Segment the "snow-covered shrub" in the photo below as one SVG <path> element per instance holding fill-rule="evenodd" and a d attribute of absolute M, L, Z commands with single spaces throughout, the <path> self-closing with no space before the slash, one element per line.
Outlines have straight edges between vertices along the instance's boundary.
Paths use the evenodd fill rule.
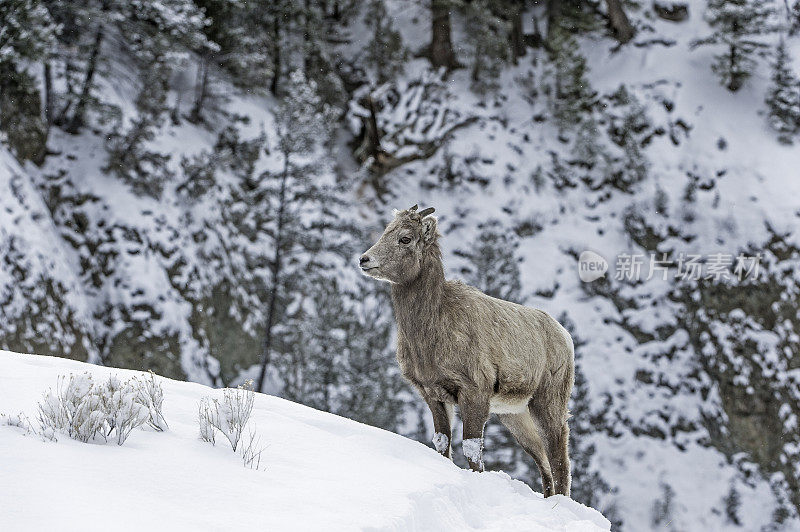
<path fill-rule="evenodd" d="M 168 425 L 163 415 L 163 402 L 164 396 L 163 389 L 160 383 L 155 380 L 155 375 L 151 370 L 146 376 L 133 378 L 137 381 L 137 385 L 139 396 L 138 401 L 147 406 L 149 411 L 149 416 L 147 423 L 153 428 L 158 431 L 162 431 L 168 429 Z"/>
<path fill-rule="evenodd" d="M 144 424 L 148 421 L 150 414 L 148 407 L 140 401 L 140 390 L 137 385 L 139 381 L 134 378 L 124 382 L 112 375 L 105 383 L 95 386 L 94 393 L 99 396 L 102 407 L 101 413 L 105 415 L 106 437 L 115 431 L 118 445 L 122 445 L 133 429 Z"/>
<path fill-rule="evenodd" d="M 213 429 L 219 430 L 228 439 L 234 452 L 236 451 L 253 408 L 254 396 L 252 381 L 250 381 L 235 389 L 228 388 L 223 391 L 222 401 L 205 397 L 201 401 L 199 408 L 199 419 L 201 439 L 214 443 Z"/>
<path fill-rule="evenodd" d="M 20 428 L 24 430 L 26 435 L 34 434 L 38 436 L 44 441 L 57 441 L 53 430 L 40 426 L 34 425 L 25 413 L 21 412 L 15 415 L 8 415 L 0 413 L 0 426 L 10 426 Z"/>
<path fill-rule="evenodd" d="M 5 425 L 20 428 L 26 431 L 26 433 L 36 433 L 32 425 L 27 417 L 24 413 L 20 412 L 20 413 L 13 415 L 0 414 L 0 425 Z"/>
<path fill-rule="evenodd" d="M 106 441 L 113 433 L 118 445 L 122 445 L 133 429 L 148 422 L 166 424 L 160 411 L 164 393 L 151 375 L 150 380 L 133 377 L 125 382 L 112 375 L 104 383 L 95 383 L 88 372 L 79 375 L 61 376 L 55 391 L 49 389 L 38 406 L 39 413 L 38 418 L 44 438 L 59 431 L 78 441 L 88 442 L 100 436 Z"/>
<path fill-rule="evenodd" d="M 233 451 L 240 454 L 244 466 L 253 469 L 260 469 L 261 455 L 264 449 L 260 444 L 260 439 L 252 427 L 245 436 L 244 430 L 248 423 L 254 403 L 253 381 L 249 381 L 235 389 L 224 389 L 222 401 L 208 397 L 203 397 L 198 406 L 198 418 L 200 439 L 214 445 L 216 440 L 216 431 L 220 431 L 228 440 Z"/>
<path fill-rule="evenodd" d="M 68 379 L 60 375 L 56 390 L 49 390 L 39 404 L 39 420 L 43 429 L 64 433 L 72 438 L 83 442 L 87 442 L 99 434 L 105 436 L 102 429 L 105 423 L 105 416 L 99 396 L 93 392 L 94 383 L 89 372 L 77 375 L 71 374 Z"/>

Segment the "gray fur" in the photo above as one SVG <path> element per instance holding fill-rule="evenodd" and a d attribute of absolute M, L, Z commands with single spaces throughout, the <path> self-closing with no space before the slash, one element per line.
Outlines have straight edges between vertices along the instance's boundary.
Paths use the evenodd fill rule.
<path fill-rule="evenodd" d="M 461 282 L 445 280 L 436 218 L 428 215 L 432 208 L 416 213 L 416 207 L 397 213 L 380 238 L 361 258 L 361 267 L 366 275 L 390 282 L 397 325 L 397 358 L 404 377 L 416 387 L 431 409 L 436 432 L 451 437 L 453 405 L 458 405 L 464 425 L 463 439 L 483 438 L 483 429 L 491 411 L 495 412 L 521 445 L 534 459 L 541 472 L 545 496 L 570 493 L 570 466 L 568 452 L 567 404 L 574 380 L 574 359 L 572 339 L 567 331 L 547 313 L 491 297 Z M 468 461 L 473 470 L 483 471 L 482 459 Z M 449 444 L 442 454 L 450 456 Z"/>

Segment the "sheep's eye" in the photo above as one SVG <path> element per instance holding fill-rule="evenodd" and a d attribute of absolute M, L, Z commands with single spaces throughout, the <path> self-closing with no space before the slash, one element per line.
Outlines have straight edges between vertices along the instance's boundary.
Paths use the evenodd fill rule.
<path fill-rule="evenodd" d="M 403 236 L 405 237 L 400 238 L 400 243 L 405 244 L 403 245 L 408 244 L 411 242 L 411 238 L 407 236 Z"/>

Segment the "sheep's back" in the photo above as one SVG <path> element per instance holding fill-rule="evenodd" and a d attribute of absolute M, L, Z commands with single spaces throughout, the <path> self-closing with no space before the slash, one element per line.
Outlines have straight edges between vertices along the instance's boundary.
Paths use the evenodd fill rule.
<path fill-rule="evenodd" d="M 452 338 L 466 340 L 468 353 L 463 353 L 477 380 L 490 381 L 511 393 L 525 393 L 532 386 L 537 386 L 546 372 L 553 374 L 568 364 L 573 364 L 573 346 L 571 336 L 555 319 L 545 312 L 489 296 L 472 287 L 459 282 L 447 282 L 443 306 L 445 332 Z"/>

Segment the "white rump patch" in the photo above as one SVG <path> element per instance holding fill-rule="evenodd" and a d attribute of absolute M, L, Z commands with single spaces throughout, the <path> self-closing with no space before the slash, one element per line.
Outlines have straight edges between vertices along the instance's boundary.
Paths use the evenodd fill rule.
<path fill-rule="evenodd" d="M 462 450 L 465 457 L 471 462 L 483 465 L 482 459 L 483 443 L 484 442 L 483 438 L 472 438 L 463 440 L 462 445 Z"/>
<path fill-rule="evenodd" d="M 498 414 L 512 414 L 526 412 L 530 398 L 509 400 L 501 396 L 498 395 L 490 398 L 490 412 Z"/>
<path fill-rule="evenodd" d="M 446 453 L 449 447 L 449 437 L 442 433 L 436 432 L 433 438 L 432 442 L 437 451 L 442 454 Z"/>

